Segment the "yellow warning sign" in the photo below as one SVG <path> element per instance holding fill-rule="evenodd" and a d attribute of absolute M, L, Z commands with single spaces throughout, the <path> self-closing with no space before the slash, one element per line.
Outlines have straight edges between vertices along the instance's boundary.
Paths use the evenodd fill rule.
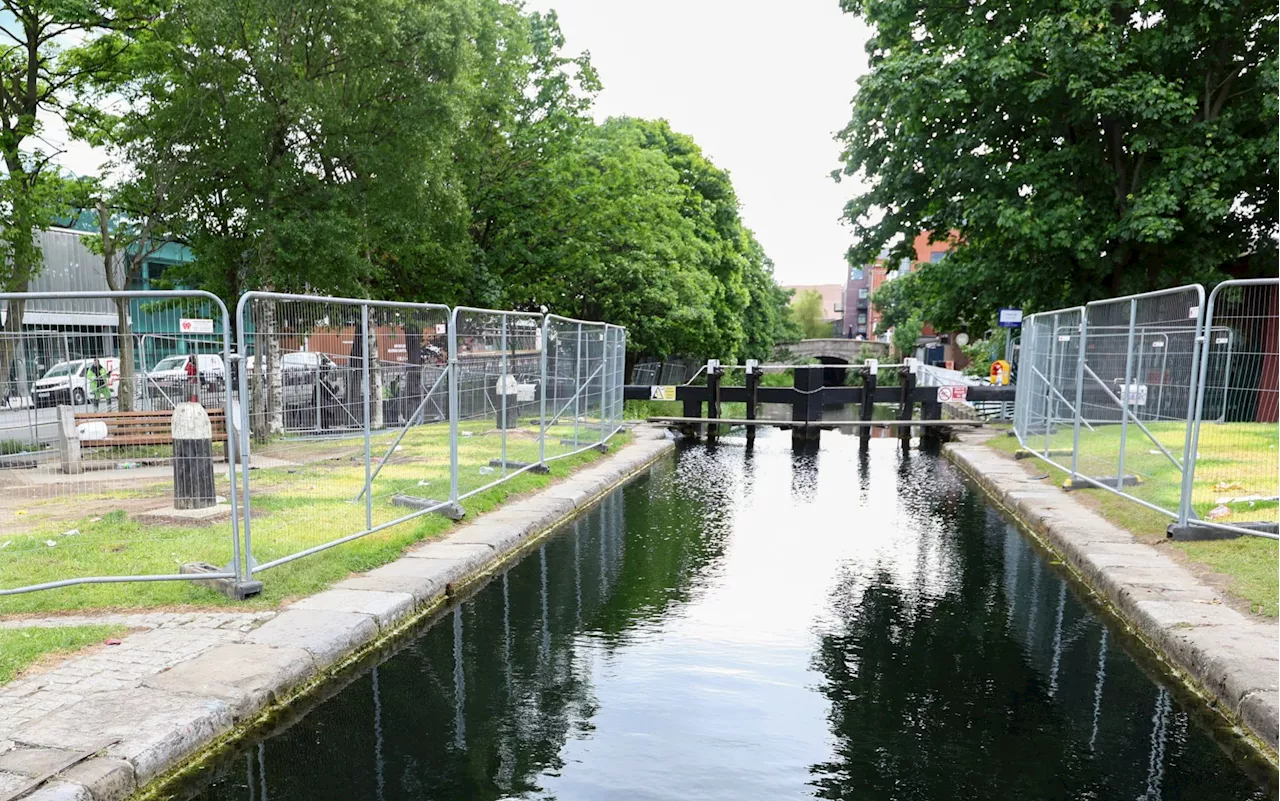
<path fill-rule="evenodd" d="M 676 400 L 676 386 L 672 385 L 653 385 L 651 389 L 650 399 L 657 401 L 672 401 Z"/>

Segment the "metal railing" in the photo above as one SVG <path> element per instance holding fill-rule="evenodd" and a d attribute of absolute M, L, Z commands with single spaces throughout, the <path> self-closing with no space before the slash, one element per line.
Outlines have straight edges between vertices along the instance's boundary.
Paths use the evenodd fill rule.
<path fill-rule="evenodd" d="M 1200 536 L 1212 531 L 1276 536 L 1279 485 L 1275 468 L 1277 448 L 1277 289 L 1280 278 L 1222 282 L 1206 298 L 1203 286 L 1193 285 L 1094 302 L 1088 305 L 1031 315 L 1024 324 L 1013 428 L 1025 450 L 1069 473 L 1069 488 L 1096 487 L 1113 492 L 1174 520 L 1173 532 Z"/>
<path fill-rule="evenodd" d="M 115 317 L 94 306 L 92 318 L 53 317 L 47 302 L 17 334 L 0 334 L 7 379 L 0 387 L 0 596 L 77 584 L 214 578 L 248 589 L 268 570 L 437 512 L 458 519 L 466 500 L 527 472 L 547 472 L 549 462 L 603 446 L 621 429 L 626 330 L 617 326 L 535 313 L 271 292 L 249 292 L 240 297 L 233 317 L 217 297 L 203 292 L 97 292 L 74 296 L 0 295 L 0 304 L 10 299 L 98 303 L 119 298 L 132 308 L 133 333 L 121 336 Z M 102 411 L 117 413 L 121 393 L 129 395 L 127 406 L 163 422 L 178 403 L 195 399 L 226 429 L 225 443 L 215 435 L 215 477 L 219 514 L 197 524 L 178 516 L 148 518 L 153 506 L 173 505 L 173 447 L 125 445 L 112 428 L 111 443 L 89 443 L 103 432 L 72 425 L 69 439 L 83 447 L 85 470 L 66 470 L 57 438 L 67 439 L 60 416 L 90 415 L 96 400 Z M 124 387 L 109 378 L 106 390 L 65 382 L 68 396 L 42 406 L 45 374 L 95 356 L 115 361 L 120 343 L 128 341 L 135 378 Z M 176 573 L 166 566 L 203 564 L 199 574 Z M 185 370 L 186 357 L 201 361 L 194 377 Z"/>

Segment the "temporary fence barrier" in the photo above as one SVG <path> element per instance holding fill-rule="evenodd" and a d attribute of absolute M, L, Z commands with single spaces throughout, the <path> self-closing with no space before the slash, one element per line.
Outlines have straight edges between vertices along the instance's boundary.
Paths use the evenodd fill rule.
<path fill-rule="evenodd" d="M 435 512 L 460 518 L 463 501 L 527 471 L 546 471 L 548 462 L 605 444 L 621 427 L 626 330 L 616 326 L 534 313 L 254 291 L 241 296 L 235 312 L 237 350 L 231 351 L 231 316 L 219 298 L 204 292 L 96 292 L 70 296 L 33 293 L 0 295 L 0 312 L 15 299 L 29 312 L 22 328 L 0 337 L 0 509 L 0 596 L 84 583 L 189 579 L 218 580 L 241 595 L 255 591 L 260 573 Z M 217 507 L 203 520 L 163 511 L 173 504 L 174 453 L 169 430 L 175 407 L 194 398 L 211 416 Z M 152 438 L 143 444 L 121 433 L 123 418 Z M 86 369 L 97 357 L 107 376 L 100 387 Z M 197 566 L 198 573 L 174 572 L 174 564 Z M 80 468 L 66 466 L 73 453 Z"/>
<path fill-rule="evenodd" d="M 423 499 L 420 487 L 430 486 L 442 494 L 447 486 L 451 452 L 447 411 L 452 388 L 444 360 L 451 311 L 443 305 L 249 291 L 240 299 L 237 310 L 239 392 L 242 399 L 241 449 L 244 505 L 246 511 L 245 544 L 251 576 L 443 508 L 449 499 Z"/>
<path fill-rule="evenodd" d="M 1174 519 L 1177 534 L 1224 528 L 1276 536 L 1276 474 L 1259 469 L 1267 457 L 1274 469 L 1277 430 L 1274 423 L 1275 370 L 1267 374 L 1264 364 L 1276 362 L 1276 279 L 1221 283 L 1206 306 L 1204 287 L 1194 285 L 1100 301 L 1077 307 L 1031 315 L 1024 323 L 1013 427 L 1024 450 L 1070 473 L 1069 488 L 1100 487 Z M 1218 424 L 1211 439 L 1225 454 L 1211 458 L 1216 493 L 1195 477 L 1197 460 L 1207 451 L 1197 443 L 1204 420 Z M 1238 473 L 1244 464 L 1249 475 L 1231 479 L 1217 474 L 1219 465 Z M 1248 504 L 1247 513 L 1233 509 L 1226 501 Z M 1249 489 L 1231 495 L 1229 487 Z M 1215 515 L 1230 522 L 1208 520 Z"/>
<path fill-rule="evenodd" d="M 1280 446 L 1277 422 L 1280 418 L 1280 389 L 1277 385 L 1280 363 L 1280 279 L 1230 280 L 1216 285 L 1209 296 L 1205 314 L 1205 335 L 1201 348 L 1194 419 L 1188 451 L 1192 454 L 1185 476 L 1178 523 L 1184 527 L 1193 523 L 1213 530 L 1274 532 L 1280 509 L 1280 479 L 1276 468 Z"/>
<path fill-rule="evenodd" d="M 232 432 L 235 410 L 227 370 L 230 354 L 229 314 L 223 302 L 212 294 L 194 291 L 100 291 L 73 293 L 0 293 L 0 300 L 0 424 L 0 596 L 81 584 L 231 578 L 242 574 L 236 482 L 236 438 Z M 174 406 L 193 400 L 201 405 L 210 421 L 210 452 L 207 457 L 175 452 L 172 424 Z M 213 497 L 175 500 L 175 474 L 192 467 L 183 460 L 202 459 L 205 479 L 212 458 Z M 189 563 L 209 565 L 199 577 L 179 572 L 176 566 Z M 182 527 L 213 520 L 226 530 Z M 9 317 L 21 313 L 21 324 Z"/>
<path fill-rule="evenodd" d="M 525 471 L 545 469 L 538 452 L 544 430 L 541 407 L 546 388 L 543 373 L 543 314 L 459 307 L 453 309 L 449 345 L 450 365 L 457 376 L 457 392 L 451 395 L 451 447 L 458 457 L 453 460 L 449 485 L 449 498 L 455 504 Z"/>

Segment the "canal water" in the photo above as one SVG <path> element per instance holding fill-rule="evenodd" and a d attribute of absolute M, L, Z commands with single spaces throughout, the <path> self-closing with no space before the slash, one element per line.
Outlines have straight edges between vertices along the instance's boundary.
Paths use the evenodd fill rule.
<path fill-rule="evenodd" d="M 614 494 L 436 620 L 247 741 L 209 761 L 191 781 L 168 788 L 171 797 L 231 801 L 482 799 L 1169 799 L 1274 799 L 1275 775 L 1231 740 L 1134 655 L 1127 639 L 1085 605 L 1060 572 L 938 457 L 876 439 L 861 453 L 856 438 L 824 433 L 820 451 L 794 454 L 786 434 L 762 434 L 751 453 L 733 436 L 715 448 L 689 447 Z"/>

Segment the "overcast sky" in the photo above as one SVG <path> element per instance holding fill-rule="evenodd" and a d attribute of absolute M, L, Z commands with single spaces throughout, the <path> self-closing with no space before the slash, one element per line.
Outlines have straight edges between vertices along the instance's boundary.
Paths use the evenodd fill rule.
<path fill-rule="evenodd" d="M 865 71 L 866 26 L 839 10 L 838 0 L 789 0 L 785 3 L 739 0 L 530 0 L 529 9 L 556 9 L 570 52 L 589 51 L 604 86 L 596 108 L 597 117 L 625 115 L 667 119 L 676 130 L 691 135 L 717 165 L 730 171 L 746 221 L 775 262 L 779 283 L 834 283 L 842 281 L 850 232 L 838 220 L 844 203 L 854 189 L 849 180 L 837 185 L 828 175 L 837 167 L 840 149 L 832 136 L 848 122 L 857 77 Z"/>

